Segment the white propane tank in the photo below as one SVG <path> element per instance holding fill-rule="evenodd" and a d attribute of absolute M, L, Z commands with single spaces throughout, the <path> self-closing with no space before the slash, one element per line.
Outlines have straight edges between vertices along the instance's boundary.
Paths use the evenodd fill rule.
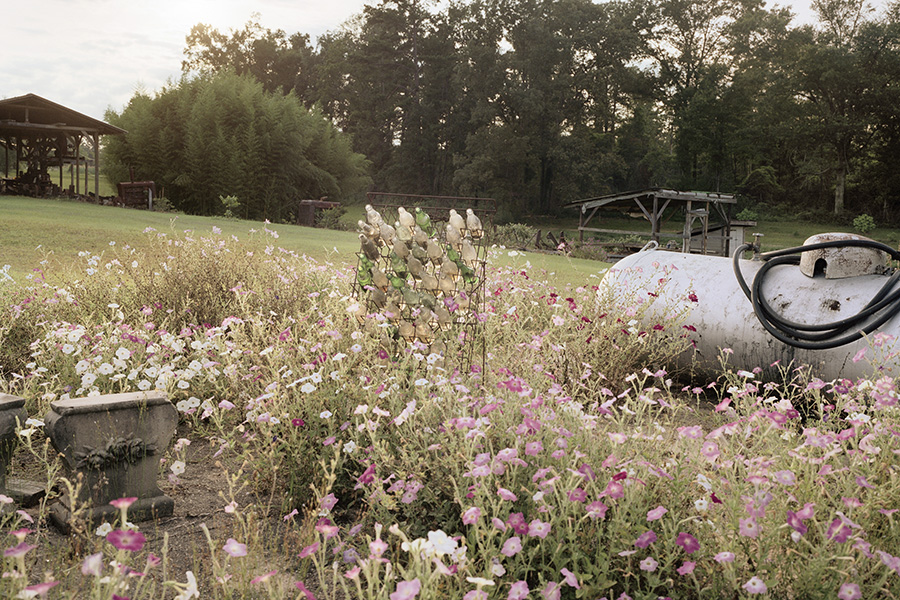
<path fill-rule="evenodd" d="M 883 375 L 897 376 L 900 371 L 898 356 L 900 331 L 900 311 L 896 311 L 879 329 L 863 339 L 831 349 L 813 350 L 798 348 L 779 341 L 762 326 L 734 274 L 731 258 L 646 249 L 624 258 L 611 267 L 601 283 L 599 293 L 612 292 L 616 298 L 632 297 L 651 304 L 642 316 L 645 328 L 675 314 L 684 316 L 685 332 L 696 344 L 676 359 L 680 367 L 693 369 L 694 373 L 713 377 L 721 371 L 720 356 L 723 348 L 732 349 L 727 364 L 736 369 L 768 368 L 775 363 L 785 366 L 809 365 L 813 374 L 827 381 L 841 378 L 854 379 L 871 376 L 875 371 L 874 361 L 882 367 Z M 786 319 L 806 324 L 826 324 L 854 315 L 873 298 L 887 281 L 887 274 L 867 274 L 837 279 L 804 275 L 799 265 L 778 265 L 769 270 L 762 284 L 762 295 L 776 312 Z M 748 284 L 765 263 L 759 260 L 739 260 L 740 268 Z"/>

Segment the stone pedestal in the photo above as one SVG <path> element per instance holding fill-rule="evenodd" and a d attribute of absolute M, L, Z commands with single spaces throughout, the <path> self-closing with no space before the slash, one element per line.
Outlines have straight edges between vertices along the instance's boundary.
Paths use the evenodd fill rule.
<path fill-rule="evenodd" d="M 18 441 L 16 430 L 17 424 L 21 427 L 25 427 L 25 420 L 29 417 L 24 407 L 26 399 L 6 394 L 0 394 L 0 494 L 9 495 L 6 491 L 7 475 L 8 466 Z"/>
<path fill-rule="evenodd" d="M 88 507 L 82 514 L 92 523 L 114 519 L 120 512 L 108 503 L 122 497 L 137 497 L 128 510 L 129 521 L 137 521 L 172 515 L 175 502 L 161 492 L 157 483 L 160 459 L 174 436 L 178 412 L 164 394 L 159 392 L 138 392 L 82 398 L 53 402 L 45 421 L 45 430 L 54 447 L 63 455 L 68 477 L 74 482 L 81 480 L 81 487 L 77 498 L 65 497 L 51 508 L 51 520 L 63 530 L 68 530 L 74 502 Z"/>

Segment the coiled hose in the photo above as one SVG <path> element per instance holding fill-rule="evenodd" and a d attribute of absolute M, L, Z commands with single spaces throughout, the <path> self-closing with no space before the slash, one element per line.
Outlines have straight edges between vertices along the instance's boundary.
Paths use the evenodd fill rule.
<path fill-rule="evenodd" d="M 801 252 L 825 248 L 848 247 L 861 247 L 872 248 L 885 252 L 894 260 L 900 260 L 900 252 L 880 242 L 860 239 L 828 241 L 764 253 L 759 256 L 765 262 L 753 279 L 752 286 L 748 286 L 740 270 L 739 261 L 745 251 L 757 250 L 753 244 L 744 244 L 733 253 L 733 269 L 739 285 L 751 303 L 757 317 L 764 328 L 777 339 L 784 343 L 798 348 L 817 350 L 831 349 L 854 342 L 875 331 L 900 311 L 900 287 L 894 289 L 900 275 L 900 271 L 895 271 L 866 306 L 853 316 L 829 323 L 814 325 L 799 323 L 786 319 L 775 313 L 761 293 L 763 282 L 769 270 L 780 265 L 799 265 Z"/>

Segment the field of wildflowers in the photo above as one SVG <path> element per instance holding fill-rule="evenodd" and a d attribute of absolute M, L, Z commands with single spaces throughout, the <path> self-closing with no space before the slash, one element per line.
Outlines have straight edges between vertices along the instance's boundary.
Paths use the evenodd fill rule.
<path fill-rule="evenodd" d="M 320 262 L 279 247 L 277 232 L 266 226 L 247 240 L 212 232 L 147 232 L 149 251 L 113 243 L 103 255 L 85 253 L 61 286 L 37 273 L 31 280 L 0 283 L 4 317 L 0 323 L 0 391 L 24 397 L 32 419 L 22 425 L 20 450 L 44 464 L 51 489 L 69 486 L 41 432 L 41 419 L 54 399 L 160 388 L 170 395 L 190 433 L 170 448 L 160 476 L 176 486 L 188 467 L 182 455 L 190 442 L 215 445 L 214 459 L 233 466 L 220 510 L 228 520 L 228 530 L 201 527 L 207 543 L 188 572 L 167 569 L 167 545 L 151 548 L 142 532 L 153 524 L 128 522 L 129 497 L 117 501 L 119 521 L 81 532 L 70 548 L 41 548 L 47 539 L 44 506 L 35 517 L 10 505 L 2 514 L 4 556 L 0 598 L 267 598 L 404 600 L 742 598 L 897 598 L 900 593 L 900 439 L 896 381 L 873 368 L 871 379 L 822 382 L 802 369 L 786 371 L 781 381 L 761 381 L 750 365 L 730 369 L 727 349 L 716 381 L 693 381 L 668 370 L 669 359 L 691 343 L 689 314 L 641 328 L 646 297 L 610 297 L 592 286 L 558 289 L 523 256 L 509 269 L 488 269 L 483 310 L 487 349 L 484 360 L 459 371 L 415 341 L 396 354 L 379 345 L 379 335 L 358 330 L 352 286 L 353 264 Z"/>

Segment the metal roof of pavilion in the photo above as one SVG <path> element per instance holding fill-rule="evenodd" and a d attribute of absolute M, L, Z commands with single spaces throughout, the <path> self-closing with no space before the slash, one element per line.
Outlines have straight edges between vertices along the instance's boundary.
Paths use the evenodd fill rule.
<path fill-rule="evenodd" d="M 125 134 L 127 131 L 33 94 L 26 95 L 0 100 L 0 135 L 24 136 L 28 133 L 39 134 L 51 134 L 55 133 L 76 134 L 82 132 L 86 134 L 115 135 Z"/>
<path fill-rule="evenodd" d="M 604 206 L 619 201 L 635 200 L 645 197 L 655 197 L 661 199 L 681 201 L 719 202 L 729 204 L 736 203 L 736 199 L 733 195 L 714 192 L 681 191 L 659 188 L 649 188 L 645 189 L 607 195 L 575 201 L 566 205 L 567 208 L 580 208 L 583 213 L 589 209 Z"/>

